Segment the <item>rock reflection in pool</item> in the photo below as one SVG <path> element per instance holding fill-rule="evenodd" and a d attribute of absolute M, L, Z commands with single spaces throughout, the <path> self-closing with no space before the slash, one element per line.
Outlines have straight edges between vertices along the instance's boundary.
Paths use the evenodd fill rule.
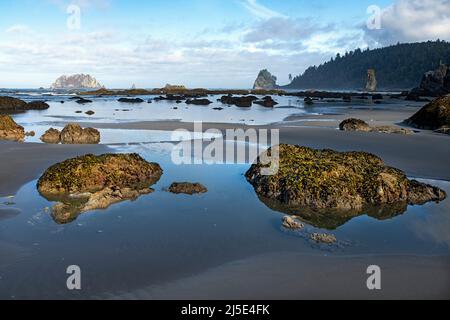
<path fill-rule="evenodd" d="M 319 209 L 315 210 L 308 208 L 288 205 L 276 200 L 258 196 L 259 200 L 272 210 L 280 212 L 291 216 L 295 216 L 303 222 L 317 228 L 330 230 L 334 230 L 350 221 L 352 219 L 359 216 L 366 215 L 378 220 L 387 220 L 403 214 L 407 211 L 408 206 L 406 202 L 399 202 L 394 204 L 377 206 L 367 206 L 360 210 Z"/>
<path fill-rule="evenodd" d="M 9 209 L 0 209 L 0 220 L 4 220 L 16 217 L 18 215 L 21 213 L 21 210 L 12 208 L 7 208 Z"/>

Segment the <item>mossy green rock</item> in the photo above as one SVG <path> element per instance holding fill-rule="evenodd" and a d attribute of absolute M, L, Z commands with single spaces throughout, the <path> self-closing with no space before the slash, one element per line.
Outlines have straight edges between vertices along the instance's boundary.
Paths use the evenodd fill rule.
<path fill-rule="evenodd" d="M 412 126 L 417 128 L 431 130 L 435 130 L 445 126 L 450 126 L 450 95 L 447 95 L 436 99 L 426 105 L 410 118 L 405 121 L 408 124 Z"/>
<path fill-rule="evenodd" d="M 112 204 L 126 200 L 133 200 L 144 194 L 152 193 L 150 186 L 156 183 L 164 172 L 157 163 L 149 163 L 137 154 L 106 154 L 98 156 L 89 154 L 83 156 L 67 160 L 52 166 L 45 171 L 38 181 L 37 186 L 39 193 L 50 201 L 59 201 L 52 209 L 52 216 L 57 223 L 67 223 L 73 221 L 80 213 L 98 209 L 106 209 Z"/>
<path fill-rule="evenodd" d="M 377 206 L 405 204 L 421 204 L 431 201 L 439 201 L 445 199 L 446 195 L 441 189 L 408 179 L 402 171 L 386 166 L 379 157 L 365 152 L 338 152 L 331 150 L 317 150 L 305 147 L 282 144 L 279 148 L 279 169 L 276 174 L 266 176 L 261 174 L 261 170 L 264 166 L 259 161 L 250 168 L 246 174 L 246 178 L 254 187 L 259 196 L 276 202 L 292 209 L 305 208 L 309 210 L 331 209 L 351 212 L 350 216 L 368 206 Z M 272 150 L 266 151 L 270 154 Z"/>
<path fill-rule="evenodd" d="M 98 156 L 90 154 L 63 161 L 54 165 L 47 169 L 38 181 L 38 189 L 41 194 L 46 195 L 59 195 L 91 192 L 96 192 L 109 187 L 137 187 L 148 186 L 157 182 L 163 173 L 160 166 L 155 163 L 149 163 L 137 154 L 106 154 Z"/>

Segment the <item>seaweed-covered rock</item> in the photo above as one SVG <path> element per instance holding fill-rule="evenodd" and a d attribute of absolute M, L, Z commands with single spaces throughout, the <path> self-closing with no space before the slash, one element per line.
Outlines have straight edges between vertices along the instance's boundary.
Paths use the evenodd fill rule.
<path fill-rule="evenodd" d="M 405 123 L 414 127 L 422 129 L 433 130 L 439 129 L 441 127 L 446 126 L 450 126 L 450 95 L 447 95 L 436 99 L 426 105 L 410 118 L 404 121 Z"/>
<path fill-rule="evenodd" d="M 93 128 L 85 128 L 83 129 L 80 125 L 71 123 L 65 126 L 60 135 L 61 139 L 61 143 L 66 144 L 98 144 L 100 141 L 100 132 Z"/>
<path fill-rule="evenodd" d="M 45 110 L 51 107 L 45 102 L 43 101 L 32 101 L 34 102 L 29 102 L 26 107 L 29 110 Z"/>
<path fill-rule="evenodd" d="M 24 101 L 16 98 L 10 97 L 0 96 L 0 111 L 23 111 L 27 109 L 27 103 Z"/>
<path fill-rule="evenodd" d="M 262 106 L 268 108 L 272 108 L 279 103 L 275 102 L 272 97 L 268 96 L 267 96 L 260 100 L 254 101 L 254 103 Z"/>
<path fill-rule="evenodd" d="M 259 99 L 255 96 L 247 96 L 237 97 L 230 95 L 225 95 L 227 96 L 222 96 L 220 100 L 223 104 L 235 105 L 239 107 L 251 107 L 253 102 Z"/>
<path fill-rule="evenodd" d="M 250 168 L 246 174 L 246 178 L 254 187 L 259 196 L 275 200 L 281 203 L 296 208 L 353 210 L 363 210 L 365 206 L 383 205 L 396 203 L 419 204 L 430 201 L 440 201 L 446 198 L 445 192 L 438 188 L 408 179 L 402 171 L 386 166 L 379 157 L 365 152 L 338 152 L 331 150 L 318 150 L 293 145 L 281 144 L 279 148 L 279 171 L 273 175 L 262 175 L 261 170 L 264 166 L 259 161 Z M 271 153 L 272 148 L 265 152 Z"/>
<path fill-rule="evenodd" d="M 150 186 L 156 183 L 160 178 L 163 172 L 160 166 L 156 163 L 149 163 L 137 154 L 106 154 L 98 156 L 90 154 L 84 156 L 73 158 L 54 165 L 47 169 L 38 181 L 37 186 L 38 190 L 42 196 L 51 201 L 59 201 L 52 209 L 53 218 L 59 223 L 73 222 L 80 213 L 97 209 L 104 209 L 115 203 L 126 200 L 134 200 L 142 194 L 152 193 Z"/>
<path fill-rule="evenodd" d="M 53 128 L 49 128 L 40 138 L 40 140 L 45 143 L 52 144 L 56 144 L 60 143 L 61 139 L 61 132 L 58 130 Z"/>
<path fill-rule="evenodd" d="M 168 190 L 169 192 L 177 194 L 187 194 L 191 195 L 201 193 L 206 193 L 208 189 L 201 184 L 199 183 L 178 182 L 173 182 L 175 183 L 172 183 Z"/>
<path fill-rule="evenodd" d="M 347 119 L 340 123 L 339 128 L 343 131 L 367 131 L 365 132 L 371 131 L 371 127 L 364 121 L 359 119 L 351 118 L 352 119 Z"/>
<path fill-rule="evenodd" d="M 23 141 L 25 137 L 25 131 L 23 127 L 19 125 L 8 115 L 0 115 L 0 140 L 21 141 Z"/>

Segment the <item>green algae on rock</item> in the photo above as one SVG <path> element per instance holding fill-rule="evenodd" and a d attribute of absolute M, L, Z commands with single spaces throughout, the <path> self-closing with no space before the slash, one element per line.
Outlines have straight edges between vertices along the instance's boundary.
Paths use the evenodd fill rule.
<path fill-rule="evenodd" d="M 333 228 L 361 213 L 369 207 L 385 207 L 394 206 L 396 211 L 400 211 L 408 205 L 423 204 L 429 201 L 440 201 L 446 198 L 445 192 L 438 188 L 408 179 L 402 171 L 386 166 L 379 157 L 365 152 L 339 152 L 331 150 L 317 150 L 305 147 L 283 144 L 279 145 L 279 170 L 275 175 L 261 175 L 261 169 L 265 167 L 258 161 L 246 172 L 246 178 L 252 185 L 260 198 L 271 207 L 281 206 L 282 212 L 299 215 L 308 215 L 306 221 L 312 220 L 319 224 L 327 225 L 330 218 L 338 220 L 327 226 Z M 316 221 L 316 214 L 326 221 Z"/>
<path fill-rule="evenodd" d="M 59 202 L 53 207 L 52 214 L 56 222 L 65 223 L 73 221 L 80 213 L 93 210 L 108 208 L 111 204 L 126 200 L 132 200 L 137 198 L 142 194 L 147 194 L 153 192 L 149 187 L 159 181 L 163 171 L 157 163 L 149 163 L 137 154 L 106 154 L 98 156 L 88 154 L 56 164 L 47 169 L 38 181 L 37 186 L 39 193 L 48 200 Z"/>

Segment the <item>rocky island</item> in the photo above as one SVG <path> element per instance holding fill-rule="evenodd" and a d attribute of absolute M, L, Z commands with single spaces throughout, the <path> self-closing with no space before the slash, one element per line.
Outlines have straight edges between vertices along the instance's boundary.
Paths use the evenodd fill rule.
<path fill-rule="evenodd" d="M 266 69 L 260 71 L 256 80 L 255 81 L 253 88 L 255 90 L 270 90 L 275 89 L 278 87 L 276 83 L 278 78 L 274 76 Z"/>
<path fill-rule="evenodd" d="M 51 85 L 51 89 L 98 89 L 102 87 L 102 86 L 95 78 L 90 75 L 86 74 L 77 74 L 69 76 L 64 75 L 60 77 Z"/>

